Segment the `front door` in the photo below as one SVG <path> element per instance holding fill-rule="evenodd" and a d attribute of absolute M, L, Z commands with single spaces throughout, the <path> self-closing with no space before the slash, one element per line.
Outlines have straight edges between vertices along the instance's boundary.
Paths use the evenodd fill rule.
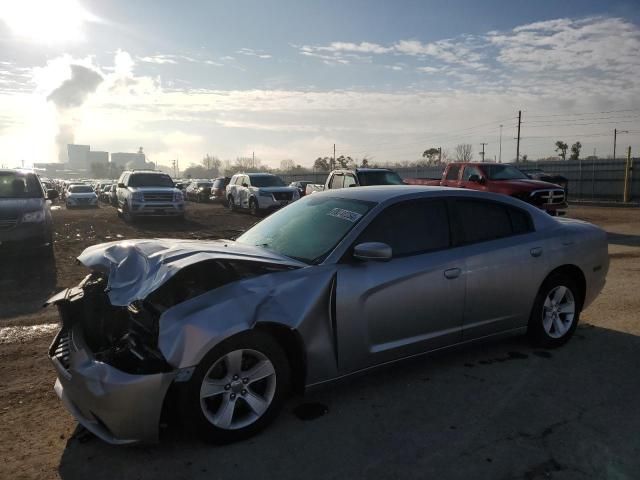
<path fill-rule="evenodd" d="M 392 205 L 379 214 L 367 227 L 354 245 L 366 242 L 382 242 L 392 246 L 393 258 L 388 262 L 348 260 L 338 266 L 336 293 L 336 322 L 338 341 L 338 363 L 342 374 L 459 342 L 461 338 L 465 293 L 464 260 L 456 249 L 450 249 L 448 215 L 446 202 L 441 200 L 411 200 Z"/>

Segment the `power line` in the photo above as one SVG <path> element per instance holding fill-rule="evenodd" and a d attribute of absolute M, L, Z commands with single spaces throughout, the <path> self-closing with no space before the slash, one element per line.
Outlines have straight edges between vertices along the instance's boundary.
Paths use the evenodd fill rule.
<path fill-rule="evenodd" d="M 584 116 L 588 115 L 603 114 L 619 113 L 630 112 L 640 112 L 640 109 L 624 109 L 622 110 L 600 111 L 592 112 L 570 113 L 557 114 L 533 115 L 527 115 L 528 118 L 536 118 L 559 117 Z"/>

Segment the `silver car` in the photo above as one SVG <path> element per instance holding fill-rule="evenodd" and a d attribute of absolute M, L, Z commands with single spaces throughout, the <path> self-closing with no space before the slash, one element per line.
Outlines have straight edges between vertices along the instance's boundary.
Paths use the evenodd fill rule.
<path fill-rule="evenodd" d="M 602 290 L 609 265 L 605 231 L 585 222 L 554 218 L 519 200 L 500 195 L 436 187 L 378 186 L 320 192 L 296 202 L 255 225 L 235 241 L 136 240 L 103 244 L 87 248 L 78 259 L 92 271 L 79 286 L 59 293 L 48 302 L 59 306 L 62 327 L 48 352 L 59 376 L 54 388 L 70 412 L 88 429 L 111 444 L 158 440 L 159 417 L 166 399 L 174 394 L 185 421 L 207 441 L 228 442 L 248 437 L 269 424 L 291 390 L 300 391 L 390 362 L 490 337 L 526 333 L 533 342 L 545 347 L 559 347 L 573 335 L 581 313 Z"/>

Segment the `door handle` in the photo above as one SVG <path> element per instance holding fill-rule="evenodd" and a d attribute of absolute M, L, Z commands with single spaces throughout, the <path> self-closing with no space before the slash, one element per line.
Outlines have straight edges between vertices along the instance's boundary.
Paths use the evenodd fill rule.
<path fill-rule="evenodd" d="M 542 255 L 543 251 L 544 250 L 540 247 L 535 247 L 530 250 L 530 253 L 532 257 L 539 257 Z"/>
<path fill-rule="evenodd" d="M 451 269 L 445 270 L 444 273 L 445 278 L 449 279 L 453 279 L 457 278 L 460 274 L 462 269 L 458 268 L 453 268 Z"/>

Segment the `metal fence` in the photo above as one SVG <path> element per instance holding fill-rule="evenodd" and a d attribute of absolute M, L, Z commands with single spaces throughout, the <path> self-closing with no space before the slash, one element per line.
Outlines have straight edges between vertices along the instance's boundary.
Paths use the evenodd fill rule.
<path fill-rule="evenodd" d="M 569 180 L 569 200 L 578 200 L 623 201 L 626 159 L 607 160 L 599 159 L 600 160 L 534 161 L 529 161 L 520 165 L 526 169 L 538 168 L 548 173 L 563 175 Z M 404 178 L 440 178 L 445 166 L 432 166 L 430 167 L 395 168 L 399 175 Z M 285 174 L 279 175 L 287 182 L 298 180 L 306 180 L 321 184 L 325 182 L 329 172 L 315 172 L 306 174 Z M 640 200 L 640 170 L 636 173 L 632 168 L 630 180 L 630 200 L 635 201 Z M 632 165 L 640 169 L 639 159 L 632 159 Z"/>

